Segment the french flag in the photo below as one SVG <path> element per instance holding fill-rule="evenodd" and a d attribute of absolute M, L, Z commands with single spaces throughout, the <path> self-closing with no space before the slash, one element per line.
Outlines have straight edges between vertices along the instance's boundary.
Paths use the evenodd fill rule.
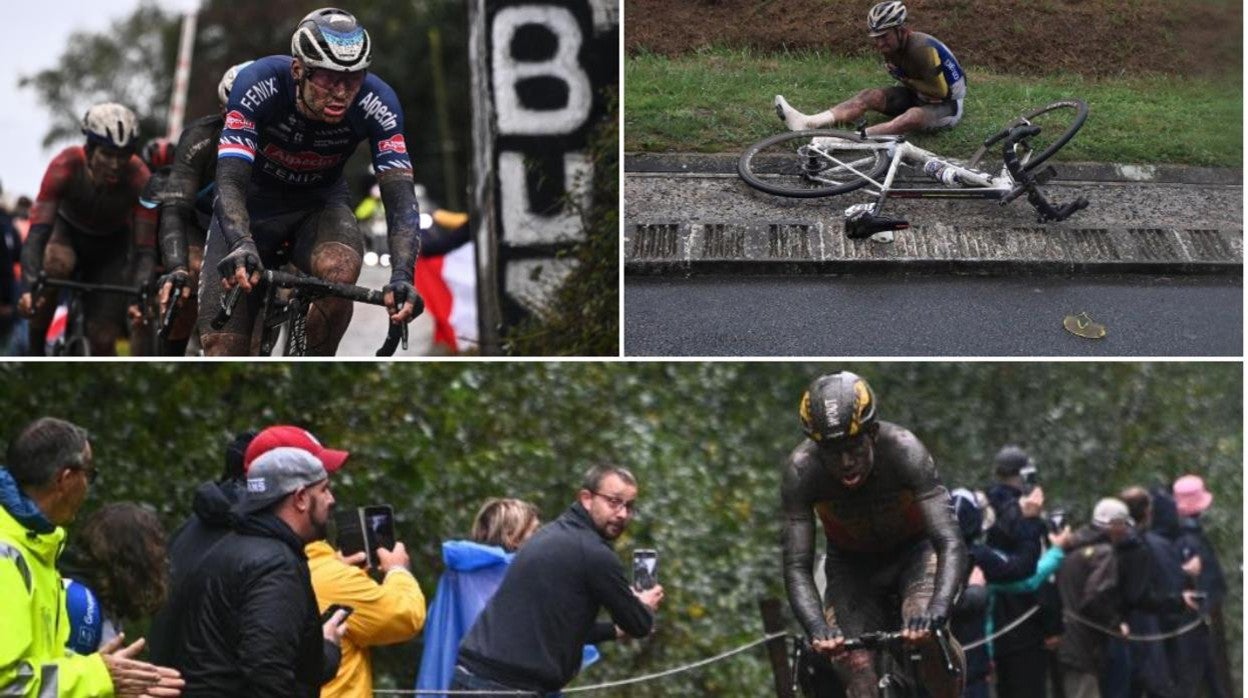
<path fill-rule="evenodd" d="M 478 340 L 475 252 L 475 243 L 470 241 L 443 255 L 418 257 L 414 272 L 415 287 L 425 302 L 426 310 L 434 322 L 434 342 L 444 346 L 454 353 L 477 348 Z M 434 215 L 434 224 L 446 228 L 453 228 L 466 223 L 466 216 L 437 209 Z M 451 220 L 450 216 L 463 216 L 463 220 Z"/>

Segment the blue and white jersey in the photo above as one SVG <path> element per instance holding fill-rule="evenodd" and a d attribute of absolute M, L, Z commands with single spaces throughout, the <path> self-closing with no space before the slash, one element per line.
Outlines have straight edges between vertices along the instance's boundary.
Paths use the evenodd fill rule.
<path fill-rule="evenodd" d="M 412 169 L 403 132 L 403 113 L 393 89 L 372 73 L 367 74 L 359 92 L 340 123 L 332 124 L 309 120 L 299 114 L 296 105 L 296 86 L 291 73 L 292 56 L 274 55 L 257 60 L 238 74 L 227 103 L 225 123 L 218 145 L 218 159 L 241 158 L 253 163 L 252 186 L 267 193 L 295 190 L 300 192 L 330 187 L 340 179 L 346 162 L 361 140 L 369 139 L 375 172 Z"/>

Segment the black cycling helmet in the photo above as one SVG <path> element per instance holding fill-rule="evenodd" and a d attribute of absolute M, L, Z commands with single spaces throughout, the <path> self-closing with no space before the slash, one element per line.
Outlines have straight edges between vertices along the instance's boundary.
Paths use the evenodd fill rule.
<path fill-rule="evenodd" d="M 156 138 L 149 141 L 143 148 L 141 152 L 141 158 L 153 172 L 164 167 L 171 165 L 174 159 L 175 145 L 167 138 Z"/>
<path fill-rule="evenodd" d="M 308 68 L 321 68 L 337 72 L 352 72 L 367 69 L 371 62 L 371 41 L 369 35 L 352 14 L 338 8 L 323 8 L 311 12 L 301 20 L 292 37 L 291 47 L 292 55 L 300 59 Z"/>
<path fill-rule="evenodd" d="M 810 439 L 820 443 L 851 438 L 861 433 L 876 421 L 876 402 L 874 394 L 866 380 L 851 372 L 843 371 L 816 378 L 802 397 L 799 409 L 803 430 Z"/>

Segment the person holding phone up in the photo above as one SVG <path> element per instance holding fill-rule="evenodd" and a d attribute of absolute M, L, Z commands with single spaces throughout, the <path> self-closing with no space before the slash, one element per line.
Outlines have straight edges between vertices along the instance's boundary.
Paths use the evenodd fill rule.
<path fill-rule="evenodd" d="M 640 592 L 631 587 L 624 566 L 611 546 L 636 514 L 638 485 L 631 471 L 616 465 L 599 465 L 586 472 L 575 502 L 558 518 L 541 528 L 517 553 L 497 592 L 489 601 L 461 644 L 451 689 L 506 692 L 525 691 L 546 695 L 560 691 L 576 674 L 582 664 L 582 645 L 630 636 L 640 638 L 649 635 L 664 594 L 661 584 Z M 598 612 L 605 607 L 612 621 L 597 621 Z"/>

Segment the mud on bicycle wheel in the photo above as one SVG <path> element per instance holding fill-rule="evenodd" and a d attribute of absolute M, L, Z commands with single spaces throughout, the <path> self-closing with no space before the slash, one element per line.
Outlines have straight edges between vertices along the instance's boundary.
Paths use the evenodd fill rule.
<path fill-rule="evenodd" d="M 838 195 L 858 189 L 869 183 L 865 177 L 878 179 L 888 167 L 888 158 L 883 147 L 869 150 L 841 147 L 834 141 L 821 143 L 813 139 L 826 138 L 852 143 L 871 143 L 857 133 L 839 130 L 809 130 L 777 134 L 751 145 L 738 159 L 738 174 L 751 187 L 774 195 L 799 198 L 812 198 Z"/>
<path fill-rule="evenodd" d="M 1029 111 L 1005 125 L 1001 131 L 985 141 L 970 160 L 970 166 L 975 167 L 994 145 L 1004 138 L 1013 127 L 1029 124 L 1039 126 L 1042 132 L 1028 140 L 1032 148 L 1029 153 L 1019 154 L 1024 172 L 1030 172 L 1045 162 L 1068 143 L 1083 126 L 1090 111 L 1085 101 L 1075 98 L 1056 101 Z"/>

